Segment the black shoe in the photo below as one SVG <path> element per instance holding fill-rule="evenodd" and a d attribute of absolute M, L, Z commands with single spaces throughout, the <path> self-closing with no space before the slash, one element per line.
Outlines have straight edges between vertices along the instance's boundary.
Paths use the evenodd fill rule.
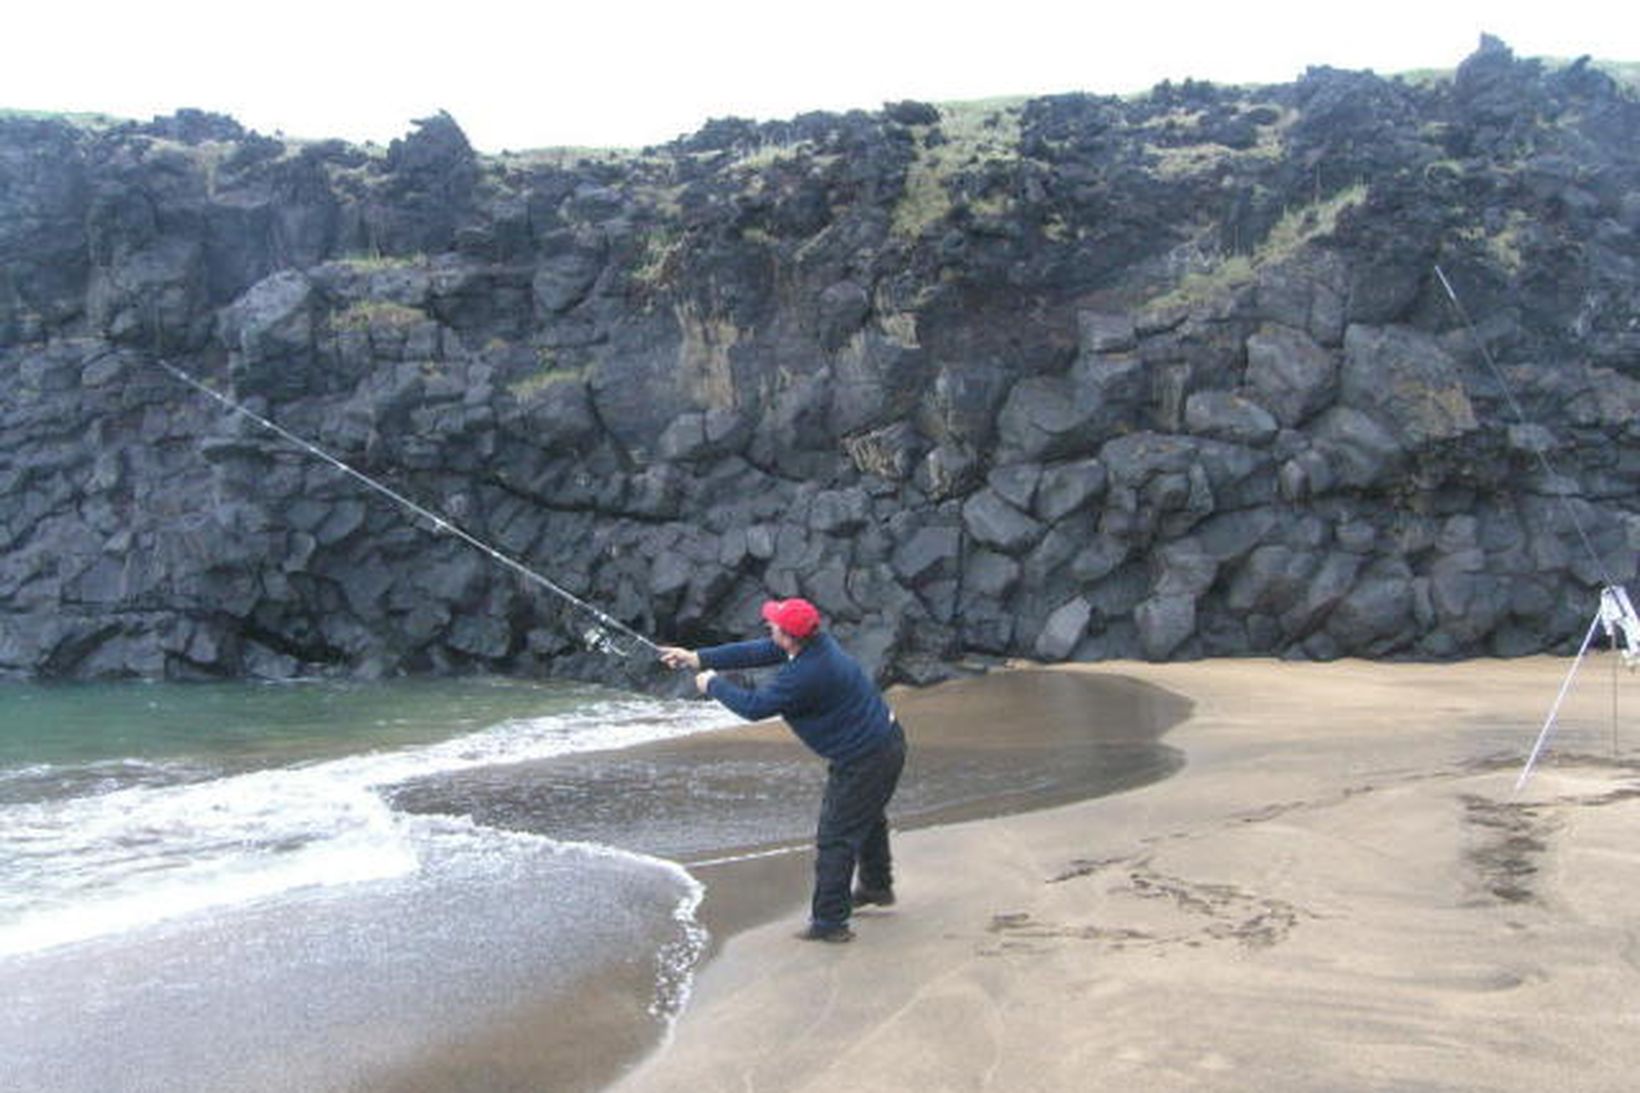
<path fill-rule="evenodd" d="M 855 888 L 851 895 L 852 904 L 856 907 L 871 905 L 886 907 L 893 906 L 895 902 L 895 896 L 892 888 L 871 889 L 861 886 Z"/>
<path fill-rule="evenodd" d="M 846 943 L 854 940 L 854 935 L 848 926 L 822 927 L 811 925 L 795 935 L 799 940 L 833 943 Z"/>

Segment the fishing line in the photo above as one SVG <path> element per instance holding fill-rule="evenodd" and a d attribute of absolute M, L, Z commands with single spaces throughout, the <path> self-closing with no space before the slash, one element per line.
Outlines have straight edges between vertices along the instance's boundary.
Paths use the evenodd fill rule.
<path fill-rule="evenodd" d="M 243 406 L 166 361 L 155 358 L 154 363 L 182 383 L 214 400 L 230 412 L 246 418 L 429 522 L 434 532 L 452 535 L 533 583 L 594 618 L 598 625 L 582 634 L 583 641 L 595 651 L 627 657 L 632 650 L 622 648 L 607 631 L 613 630 L 657 654 L 661 651 L 660 646 L 592 604 L 578 597 L 550 579 L 490 545 L 438 513 L 416 502 L 360 471 L 308 440 Z"/>
<path fill-rule="evenodd" d="M 1518 423 L 1525 427 L 1530 424 L 1508 382 L 1479 333 L 1478 329 L 1459 299 L 1458 295 L 1439 265 L 1434 265 L 1434 271 L 1459 317 L 1463 321 L 1491 374 L 1499 386 Z M 1563 508 L 1596 569 L 1601 575 L 1602 585 L 1609 587 L 1616 584 L 1605 564 L 1593 547 L 1592 541 L 1566 495 L 1562 492 L 1561 499 Z M 1551 464 L 1541 445 L 1535 444 L 1531 446 L 1541 468 L 1551 481 L 1562 478 Z"/>

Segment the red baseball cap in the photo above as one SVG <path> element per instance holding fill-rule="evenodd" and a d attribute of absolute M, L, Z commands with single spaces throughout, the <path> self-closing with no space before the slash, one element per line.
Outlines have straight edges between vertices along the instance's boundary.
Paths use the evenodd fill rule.
<path fill-rule="evenodd" d="M 813 604 L 801 597 L 784 600 L 773 600 L 765 602 L 761 609 L 762 618 L 795 638 L 804 639 L 813 634 L 820 626 L 820 614 Z"/>

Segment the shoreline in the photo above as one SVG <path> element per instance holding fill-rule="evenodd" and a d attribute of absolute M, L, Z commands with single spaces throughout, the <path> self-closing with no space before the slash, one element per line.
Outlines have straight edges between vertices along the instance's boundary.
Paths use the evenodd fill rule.
<path fill-rule="evenodd" d="M 558 833 L 574 820 L 561 803 L 584 797 L 565 786 L 594 787 L 600 800 L 633 800 L 641 811 L 681 812 L 705 831 L 699 848 L 678 854 L 664 843 L 622 849 L 676 862 L 706 888 L 695 918 L 708 932 L 707 947 L 694 966 L 690 993 L 734 937 L 789 917 L 802 918 L 809 897 L 812 825 L 825 769 L 780 722 L 760 722 L 603 753 L 583 754 L 451 779 L 400 794 L 399 806 L 466 813 L 478 822 Z M 911 738 L 911 754 L 902 788 L 890 810 L 898 841 L 910 830 L 1052 806 L 1172 776 L 1180 755 L 1160 739 L 1188 714 L 1188 704 L 1150 684 L 1018 668 L 921 688 L 894 688 L 889 695 Z M 402 1093 L 434 1093 L 455 1088 L 601 1090 L 667 1047 L 677 1027 L 662 1027 L 647 1011 L 642 967 L 630 962 L 584 982 L 571 1015 L 552 999 L 529 1000 L 459 1043 L 431 1045 L 416 1058 L 369 1083 L 369 1088 Z M 714 816 L 746 812 L 754 818 L 753 838 L 711 827 Z M 1090 705 L 1108 714 L 1090 719 Z"/>
<path fill-rule="evenodd" d="M 1034 666 L 1010 668 L 984 676 L 946 682 L 929 688 L 893 688 L 887 697 L 910 727 L 912 754 L 908 760 L 907 783 L 943 762 L 994 761 L 997 754 L 1027 748 L 1049 749 L 1089 732 L 1089 721 L 1067 703 L 1083 696 L 1073 678 Z M 1167 734 L 1189 716 L 1189 703 L 1169 691 L 1119 676 L 1108 676 L 1094 694 L 1117 709 L 1099 718 L 1104 744 L 1159 748 L 1178 762 L 1162 762 L 1117 783 L 1101 784 L 1090 794 L 1088 782 L 1073 777 L 1057 787 L 1018 790 L 904 815 L 897 800 L 891 811 L 895 842 L 914 831 L 1046 809 L 1093 796 L 1105 796 L 1172 776 L 1184 760 L 1164 741 Z M 781 847 L 743 847 L 750 857 L 706 864 L 680 863 L 708 887 L 700 916 L 713 938 L 701 968 L 735 935 L 789 913 L 801 917 L 810 895 L 811 840 L 805 839 Z M 800 750 L 801 746 L 783 725 L 767 723 L 736 728 L 741 739 L 688 738 L 677 743 L 686 748 L 711 740 L 735 747 L 745 740 L 778 740 Z M 1072 693 L 1043 702 L 1041 688 L 1068 684 Z M 1007 734 L 986 731 L 1004 717 L 1015 719 Z"/>
<path fill-rule="evenodd" d="M 1160 1089 L 1529 1089 L 1550 1081 L 1592 1090 L 1629 1088 L 1640 1053 L 1629 1034 L 1640 1017 L 1640 934 L 1627 920 L 1622 895 L 1640 881 L 1640 858 L 1626 835 L 1640 819 L 1640 747 L 1613 717 L 1613 694 L 1594 667 L 1569 694 L 1546 754 L 1518 799 L 1511 788 L 1571 661 L 1540 657 L 1437 665 L 1248 661 L 1060 666 L 1051 671 L 1131 679 L 1181 694 L 1195 709 L 1168 737 L 1189 756 L 1182 772 L 1134 791 L 1028 812 L 907 832 L 898 841 L 901 904 L 860 918 L 856 943 L 822 950 L 793 943 L 781 921 L 739 930 L 698 973 L 692 999 L 668 1042 L 608 1087 L 616 1093 L 729 1090 L 1004 1088 L 1068 1092 L 1108 1084 Z M 1616 685 L 1640 709 L 1634 678 L 1626 673 Z"/>

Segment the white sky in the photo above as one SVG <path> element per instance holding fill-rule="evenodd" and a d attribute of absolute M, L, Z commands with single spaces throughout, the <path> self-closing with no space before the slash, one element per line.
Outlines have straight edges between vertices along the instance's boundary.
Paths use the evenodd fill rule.
<path fill-rule="evenodd" d="M 445 108 L 482 152 L 562 145 L 635 146 L 669 140 L 719 116 L 783 119 L 808 110 L 874 109 L 900 99 L 943 101 L 1073 91 L 1126 94 L 1186 76 L 1232 84 L 1292 81 L 1310 64 L 1393 73 L 1418 67 L 1453 68 L 1476 48 L 1482 31 L 1501 37 L 1518 55 L 1640 61 L 1640 8 L 1630 0 L 1381 0 L 1343 4 L 1216 0 L 1008 0 L 977 8 L 947 0 L 825 0 L 799 5 L 770 0 L 584 0 L 575 4 L 518 0 L 458 0 L 437 5 L 307 0 L 242 5 L 215 0 L 18 0 L 0 20 L 0 108 L 98 112 L 144 120 L 186 106 L 230 114 L 252 129 L 296 137 L 388 141 L 409 131 L 412 120 Z"/>

